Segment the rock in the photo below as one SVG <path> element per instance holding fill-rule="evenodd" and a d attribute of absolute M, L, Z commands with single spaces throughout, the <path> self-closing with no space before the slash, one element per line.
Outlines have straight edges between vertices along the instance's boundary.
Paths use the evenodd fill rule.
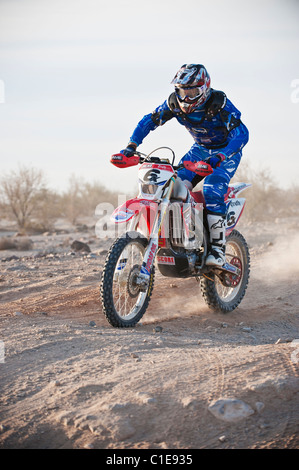
<path fill-rule="evenodd" d="M 96 325 L 95 321 L 90 321 L 89 324 L 90 327 L 95 327 Z"/>
<path fill-rule="evenodd" d="M 263 410 L 265 406 L 263 402 L 256 402 L 255 405 L 257 412 L 259 413 Z"/>
<path fill-rule="evenodd" d="M 242 331 L 245 332 L 251 332 L 252 330 L 252 328 L 250 327 L 242 327 Z"/>
<path fill-rule="evenodd" d="M 71 249 L 75 251 L 82 251 L 90 253 L 91 252 L 90 248 L 87 244 L 77 240 L 75 240 L 71 245 Z"/>
<path fill-rule="evenodd" d="M 18 311 L 17 310 L 14 314 L 14 316 L 21 316 L 24 314 L 22 312 Z"/>
<path fill-rule="evenodd" d="M 20 265 L 9 267 L 8 266 L 7 271 L 15 271 L 28 270 L 27 266 L 26 266 L 22 264 L 18 264 Z"/>
<path fill-rule="evenodd" d="M 158 332 L 162 332 L 163 328 L 161 326 L 157 326 L 153 328 L 153 332 L 156 332 L 154 333 Z"/>
<path fill-rule="evenodd" d="M 15 255 L 11 255 L 13 256 L 10 256 L 6 258 L 2 259 L 3 262 L 17 260 L 21 259 L 17 256 Z"/>
<path fill-rule="evenodd" d="M 253 414 L 254 414 L 254 410 L 247 404 L 241 400 L 233 398 L 223 398 L 225 399 L 220 399 L 210 405 L 208 409 L 215 417 L 224 421 L 230 422 L 234 422 L 239 421 Z"/>
<path fill-rule="evenodd" d="M 189 408 L 194 410 L 198 404 L 197 400 L 190 396 L 186 396 L 188 397 L 183 397 L 181 401 L 184 408 Z"/>
<path fill-rule="evenodd" d="M 136 354 L 135 353 L 131 353 L 130 355 L 132 358 L 139 359 L 139 356 Z"/>
<path fill-rule="evenodd" d="M 91 443 L 86 443 L 84 446 L 85 449 L 94 449 L 94 445 Z"/>
<path fill-rule="evenodd" d="M 96 259 L 97 257 L 98 256 L 94 253 L 90 253 L 87 257 L 87 258 L 92 259 Z"/>
<path fill-rule="evenodd" d="M 143 392 L 138 392 L 137 394 L 137 398 L 144 404 L 153 404 L 157 402 L 157 399 L 154 397 L 148 395 L 147 393 Z"/>

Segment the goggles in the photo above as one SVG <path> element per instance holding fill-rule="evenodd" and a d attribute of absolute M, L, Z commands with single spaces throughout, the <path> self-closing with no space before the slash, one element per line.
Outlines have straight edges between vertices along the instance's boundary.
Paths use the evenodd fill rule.
<path fill-rule="evenodd" d="M 175 87 L 175 92 L 179 100 L 182 102 L 190 103 L 190 104 L 195 102 L 203 95 L 204 91 L 204 86 L 200 87 L 188 87 L 190 88 L 182 87 Z"/>

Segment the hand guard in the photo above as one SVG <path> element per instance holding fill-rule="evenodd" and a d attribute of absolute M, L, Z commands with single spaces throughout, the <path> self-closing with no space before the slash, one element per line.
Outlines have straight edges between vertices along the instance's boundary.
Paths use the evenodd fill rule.
<path fill-rule="evenodd" d="M 119 168 L 122 168 L 134 166 L 140 163 L 140 159 L 138 155 L 133 155 L 130 157 L 127 156 L 122 153 L 118 153 L 120 154 L 115 154 L 111 156 L 110 162 L 115 166 Z"/>
<path fill-rule="evenodd" d="M 183 165 L 186 169 L 195 173 L 199 176 L 204 177 L 205 177 L 213 173 L 213 168 L 205 161 L 193 162 L 189 161 L 185 161 L 184 160 Z"/>

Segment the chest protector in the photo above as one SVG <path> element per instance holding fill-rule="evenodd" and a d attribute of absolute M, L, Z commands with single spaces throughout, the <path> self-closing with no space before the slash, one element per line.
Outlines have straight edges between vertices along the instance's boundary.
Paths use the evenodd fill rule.
<path fill-rule="evenodd" d="M 204 111 L 202 118 L 200 121 L 195 122 L 185 113 L 181 110 L 175 93 L 171 94 L 168 99 L 168 105 L 174 115 L 180 118 L 181 121 L 188 127 L 192 126 L 195 130 L 197 127 L 206 128 L 208 133 L 212 129 L 221 136 L 221 141 L 216 144 L 204 145 L 209 148 L 214 148 L 224 146 L 230 131 L 240 125 L 241 120 L 236 118 L 230 113 L 224 109 L 226 104 L 227 97 L 223 91 L 212 90 L 211 95 L 205 104 L 203 109 Z M 212 119 L 219 114 L 220 119 L 220 126 L 218 122 L 215 127 L 213 126 Z"/>

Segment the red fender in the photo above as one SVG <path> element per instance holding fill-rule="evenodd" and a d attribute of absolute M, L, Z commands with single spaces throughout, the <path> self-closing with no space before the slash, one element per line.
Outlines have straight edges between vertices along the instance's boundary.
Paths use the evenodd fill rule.
<path fill-rule="evenodd" d="M 140 212 L 142 217 L 145 221 L 149 232 L 150 233 L 152 229 L 152 225 L 154 221 L 158 205 L 159 203 L 145 199 L 134 198 L 127 201 L 123 204 L 115 209 L 111 217 L 113 221 L 117 224 L 127 222 Z"/>

